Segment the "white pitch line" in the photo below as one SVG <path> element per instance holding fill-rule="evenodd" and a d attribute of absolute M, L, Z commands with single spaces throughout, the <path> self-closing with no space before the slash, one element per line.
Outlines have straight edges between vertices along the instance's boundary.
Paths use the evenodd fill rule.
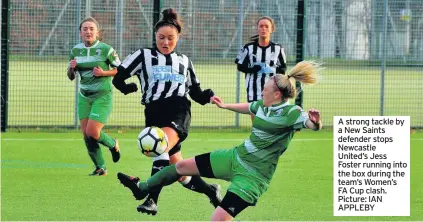
<path fill-rule="evenodd" d="M 75 139 L 77 138 L 69 139 L 47 138 L 32 138 L 34 139 L 26 138 L 6 138 L 4 139 L 0 139 L 3 141 L 82 141 L 82 138 L 81 138 Z M 246 139 L 202 139 L 194 138 L 192 139 L 187 139 L 187 141 L 211 141 L 222 142 L 229 141 L 227 142 L 236 141 L 242 141 Z M 302 141 L 328 141 L 333 139 L 327 138 L 314 139 L 310 138 L 311 139 L 304 138 L 306 139 L 295 139 L 293 140 Z M 117 139 L 120 141 L 136 141 L 136 139 Z"/>
<path fill-rule="evenodd" d="M 82 141 L 82 138 L 67 139 L 49 138 L 3 138 L 5 139 L 1 139 L 1 141 L 56 141 L 54 142 L 61 141 Z M 187 141 L 191 141 L 195 142 L 202 141 L 209 141 L 224 142 L 228 142 L 237 141 L 237 142 L 245 140 L 246 139 L 200 139 L 195 138 L 191 139 L 187 139 Z M 332 138 L 305 138 L 295 139 L 295 138 L 291 141 L 330 141 L 334 139 Z M 136 141 L 136 139 L 117 139 L 120 141 Z M 418 138 L 416 139 L 409 139 L 412 141 L 423 141 L 423 138 Z"/>

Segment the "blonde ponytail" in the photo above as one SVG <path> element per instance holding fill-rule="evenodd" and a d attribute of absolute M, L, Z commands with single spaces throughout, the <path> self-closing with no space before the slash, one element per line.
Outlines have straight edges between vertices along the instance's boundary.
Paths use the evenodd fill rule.
<path fill-rule="evenodd" d="M 295 86 L 295 81 L 298 81 L 304 84 L 311 85 L 316 83 L 320 74 L 322 68 L 322 64 L 315 61 L 302 61 L 295 65 L 286 75 L 278 74 L 275 75 L 275 81 L 278 88 L 284 98 L 295 98 L 296 94 L 297 94 L 297 90 Z"/>

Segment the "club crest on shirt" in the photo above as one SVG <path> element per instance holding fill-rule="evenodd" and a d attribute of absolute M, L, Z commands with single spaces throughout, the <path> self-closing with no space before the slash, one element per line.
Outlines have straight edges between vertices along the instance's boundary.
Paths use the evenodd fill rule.
<path fill-rule="evenodd" d="M 101 49 L 96 49 L 96 55 L 99 56 L 101 55 Z"/>
<path fill-rule="evenodd" d="M 280 115 L 282 111 L 282 109 L 278 109 L 280 110 L 276 110 L 275 113 L 278 115 Z"/>

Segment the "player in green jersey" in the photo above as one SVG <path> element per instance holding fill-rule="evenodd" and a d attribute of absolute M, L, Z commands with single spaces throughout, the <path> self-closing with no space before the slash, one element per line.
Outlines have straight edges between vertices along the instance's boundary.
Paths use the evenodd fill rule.
<path fill-rule="evenodd" d="M 78 101 L 78 115 L 82 132 L 89 156 L 97 168 L 89 175 L 94 176 L 102 176 L 107 174 L 105 162 L 99 144 L 106 146 L 111 152 L 113 161 L 118 162 L 120 158 L 120 153 L 118 141 L 107 134 L 102 130 L 111 112 L 113 100 L 111 79 L 117 72 L 117 68 L 120 64 L 119 58 L 115 50 L 109 45 L 102 42 L 102 34 L 99 28 L 98 22 L 92 17 L 87 17 L 81 23 L 79 28 L 81 37 L 83 42 L 73 47 L 70 53 L 69 62 L 67 73 L 69 79 L 74 80 L 76 75 L 80 75 L 80 89 Z"/>
<path fill-rule="evenodd" d="M 261 195 L 266 191 L 277 166 L 279 158 L 286 150 L 297 129 L 306 128 L 320 131 L 322 124 L 319 111 L 314 109 L 305 112 L 298 106 L 289 104 L 288 100 L 295 97 L 297 92 L 295 80 L 305 84 L 315 84 L 320 67 L 319 63 L 305 61 L 297 64 L 287 75 L 277 74 L 269 79 L 265 84 L 262 93 L 262 99 L 251 103 L 225 104 L 219 97 L 215 96 L 213 101 L 218 107 L 240 113 L 249 114 L 254 114 L 253 126 L 251 134 L 242 144 L 231 149 L 214 151 L 187 159 L 165 168 L 160 171 L 145 182 L 141 182 L 139 178 L 126 175 L 118 172 L 118 178 L 122 184 L 131 190 L 136 199 L 144 199 L 150 190 L 158 186 L 165 186 L 173 183 L 182 175 L 199 175 L 203 177 L 223 179 L 231 182 L 227 192 L 221 203 L 214 212 L 211 221 L 223 221 L 232 220 L 236 215 L 249 206 L 254 206 Z"/>

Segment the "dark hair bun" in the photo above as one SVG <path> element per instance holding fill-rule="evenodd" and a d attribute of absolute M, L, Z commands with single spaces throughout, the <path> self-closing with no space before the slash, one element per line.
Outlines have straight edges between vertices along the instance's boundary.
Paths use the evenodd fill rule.
<path fill-rule="evenodd" d="M 176 10 L 171 8 L 167 9 L 166 9 L 162 11 L 163 19 L 161 20 L 178 20 L 178 16 Z"/>
<path fill-rule="evenodd" d="M 170 8 L 162 11 L 163 18 L 155 24 L 155 30 L 157 31 L 160 27 L 169 25 L 173 26 L 177 29 L 178 33 L 181 33 L 183 27 L 183 23 L 180 21 L 177 13 L 175 9 Z"/>

